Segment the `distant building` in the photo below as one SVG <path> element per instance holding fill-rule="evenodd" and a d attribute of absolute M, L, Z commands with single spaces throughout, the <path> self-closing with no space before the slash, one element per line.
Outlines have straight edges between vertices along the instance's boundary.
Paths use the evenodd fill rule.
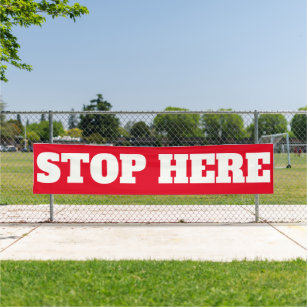
<path fill-rule="evenodd" d="M 54 143 L 63 144 L 86 144 L 85 140 L 79 137 L 63 136 L 58 136 L 53 138 Z"/>

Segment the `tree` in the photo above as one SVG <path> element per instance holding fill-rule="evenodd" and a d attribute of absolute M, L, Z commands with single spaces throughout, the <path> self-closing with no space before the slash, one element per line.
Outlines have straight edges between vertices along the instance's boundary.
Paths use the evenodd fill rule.
<path fill-rule="evenodd" d="M 119 127 L 118 132 L 119 130 L 119 135 L 122 137 L 129 137 L 130 135 L 130 133 L 123 127 Z"/>
<path fill-rule="evenodd" d="M 27 134 L 31 131 L 35 132 L 39 137 L 41 141 L 45 142 L 49 141 L 49 121 L 41 121 L 43 122 L 29 124 L 27 127 Z M 54 137 L 65 134 L 64 133 L 64 128 L 61 122 L 59 121 L 53 121 L 53 137 Z"/>
<path fill-rule="evenodd" d="M 245 136 L 244 122 L 241 116 L 237 114 L 217 114 L 207 113 L 202 116 L 202 126 L 203 126 L 206 138 L 212 143 L 234 143 L 241 139 Z M 231 109 L 221 109 L 218 111 L 231 111 Z"/>
<path fill-rule="evenodd" d="M 73 129 L 77 127 L 78 125 L 78 121 L 76 115 L 77 114 L 71 113 L 69 116 L 68 123 L 68 127 L 69 129 Z M 74 110 L 75 109 L 71 109 L 72 113 Z"/>
<path fill-rule="evenodd" d="M 37 136 L 38 135 L 39 136 L 39 140 L 41 140 L 41 135 L 40 126 L 40 122 L 39 124 L 37 123 L 30 123 L 32 124 L 28 124 L 27 127 L 27 133 L 26 137 L 28 138 L 28 134 L 31 132 L 35 132 Z"/>
<path fill-rule="evenodd" d="M 297 138 L 305 142 L 307 141 L 307 114 L 295 114 L 291 121 L 291 130 L 295 136 Z M 307 110 L 307 106 L 305 107 L 299 108 L 300 111 L 305 111 Z"/>
<path fill-rule="evenodd" d="M 46 121 L 45 114 L 43 113 L 42 112 L 40 122 Z"/>
<path fill-rule="evenodd" d="M 129 120 L 124 126 L 124 129 L 129 133 L 130 133 L 132 126 L 137 122 L 133 120 Z"/>
<path fill-rule="evenodd" d="M 65 135 L 76 138 L 81 138 L 82 136 L 82 130 L 78 128 L 73 128 L 65 131 Z"/>
<path fill-rule="evenodd" d="M 46 21 L 46 14 L 53 18 L 58 17 L 67 17 L 75 21 L 76 18 L 88 13 L 88 9 L 78 3 L 74 3 L 73 5 L 69 5 L 69 0 L 1 0 L 0 9 L 0 18 L 1 22 L 0 33 L 0 45 L 1 43 L 0 52 L 1 56 L 0 73 L 0 80 L 7 82 L 6 73 L 7 67 L 6 63 L 14 66 L 20 69 L 31 71 L 33 67 L 23 62 L 19 56 L 19 52 L 20 46 L 18 42 L 17 37 L 13 35 L 13 29 L 17 26 L 27 28 L 33 25 L 36 26 L 42 26 Z"/>
<path fill-rule="evenodd" d="M 145 138 L 150 136 L 151 133 L 149 128 L 147 124 L 145 122 L 141 121 L 134 123 L 132 127 L 131 128 L 130 132 L 131 136 L 137 138 L 137 137 L 141 138 Z"/>
<path fill-rule="evenodd" d="M 103 144 L 107 142 L 106 138 L 102 137 L 101 134 L 97 133 L 94 133 L 86 137 L 87 142 L 91 144 Z"/>
<path fill-rule="evenodd" d="M 3 112 L 5 108 L 5 105 L 4 100 L 3 102 L 1 95 L 0 97 L 0 135 L 2 135 L 2 130 L 5 123 L 5 117 L 4 113 L 1 112 Z"/>
<path fill-rule="evenodd" d="M 102 138 L 106 138 L 110 143 L 115 138 L 119 137 L 119 119 L 113 114 L 84 114 L 86 115 L 80 114 L 80 121 L 78 126 L 83 132 L 83 137 L 88 138 L 91 134 L 98 133 Z M 90 105 L 84 105 L 83 108 L 84 111 L 111 111 L 112 105 L 108 101 L 104 100 L 102 94 L 97 94 L 97 98 L 90 101 Z"/>
<path fill-rule="evenodd" d="M 21 134 L 23 130 L 23 125 L 22 127 L 21 121 L 18 120 L 18 115 L 16 120 L 12 119 L 6 121 L 5 115 L 1 112 L 0 119 L 0 133 L 1 143 L 19 143 L 19 139 Z M 4 111 L 5 105 L 5 104 L 0 96 L 0 112 Z"/>
<path fill-rule="evenodd" d="M 20 114 L 17 114 L 16 120 L 18 121 L 20 126 L 22 127 L 22 123 Z"/>
<path fill-rule="evenodd" d="M 18 121 L 14 120 L 10 120 L 4 123 L 3 124 L 1 128 L 1 140 L 5 142 L 5 143 L 10 142 L 17 142 L 18 144 L 17 138 L 21 135 L 21 131 L 22 132 L 20 128 L 16 123 Z"/>
<path fill-rule="evenodd" d="M 20 135 L 23 131 L 23 129 L 24 129 L 22 124 L 21 123 L 21 122 L 16 119 L 16 120 L 11 119 L 6 122 L 9 124 L 14 124 L 16 127 L 16 129 L 15 129 L 18 134 Z"/>
<path fill-rule="evenodd" d="M 287 131 L 287 121 L 283 114 L 261 114 L 258 119 L 258 134 L 259 138 L 264 135 L 270 135 L 280 133 L 286 133 Z M 254 138 L 254 123 L 252 123 L 247 129 L 248 132 L 251 137 Z"/>
<path fill-rule="evenodd" d="M 44 121 L 40 123 L 39 124 L 39 129 L 41 140 L 45 142 L 48 141 L 49 141 L 49 121 Z M 64 134 L 64 129 L 62 123 L 59 121 L 53 121 L 53 137 L 59 136 Z"/>
<path fill-rule="evenodd" d="M 29 143 L 30 146 L 32 144 L 40 141 L 40 136 L 34 131 L 31 131 L 27 132 L 27 140 Z"/>
<path fill-rule="evenodd" d="M 169 142 L 173 145 L 183 145 L 186 138 L 193 138 L 202 136 L 202 132 L 199 126 L 200 118 L 199 114 L 158 114 L 154 119 L 153 123 L 153 127 L 156 132 L 158 136 L 162 136 L 166 137 Z M 164 111 L 189 111 L 186 109 L 175 107 L 167 107 Z"/>

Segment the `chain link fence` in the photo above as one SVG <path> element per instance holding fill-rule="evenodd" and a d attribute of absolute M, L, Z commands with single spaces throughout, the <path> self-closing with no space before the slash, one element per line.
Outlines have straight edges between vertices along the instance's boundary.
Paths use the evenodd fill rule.
<path fill-rule="evenodd" d="M 1 183 L 0 222 L 93 222 L 116 223 L 211 223 L 282 222 L 307 222 L 306 149 L 307 111 L 289 112 L 232 112 L 228 111 L 206 112 L 171 111 L 159 112 L 101 112 L 97 111 L 77 112 L 6 112 L 1 112 L 0 138 L 1 162 Z M 142 196 L 128 195 L 36 195 L 32 194 L 33 174 L 33 143 L 90 144 L 116 146 L 183 146 L 235 144 L 274 143 L 274 194 L 264 195 L 187 195 L 183 196 L 167 195 Z"/>

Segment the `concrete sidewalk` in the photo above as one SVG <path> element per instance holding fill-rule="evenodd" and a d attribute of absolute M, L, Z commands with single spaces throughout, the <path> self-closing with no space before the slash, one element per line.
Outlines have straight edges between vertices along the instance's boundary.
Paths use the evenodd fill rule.
<path fill-rule="evenodd" d="M 299 257 L 306 259 L 307 251 L 307 224 L 236 224 L 231 225 L 211 224 L 157 224 L 153 225 L 133 224 L 110 225 L 105 224 L 0 224 L 0 259 L 25 260 L 53 260 L 57 259 L 68 260 L 105 259 L 111 260 L 128 259 L 155 259 L 159 260 L 174 259 L 181 260 L 185 259 L 198 260 L 225 261 L 246 259 L 251 260 L 258 259 L 281 260 L 287 260 Z"/>

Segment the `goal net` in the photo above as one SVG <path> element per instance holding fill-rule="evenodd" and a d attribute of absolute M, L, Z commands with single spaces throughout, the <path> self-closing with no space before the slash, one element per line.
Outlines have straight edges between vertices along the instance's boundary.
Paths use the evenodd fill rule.
<path fill-rule="evenodd" d="M 274 152 L 274 167 L 277 168 L 291 168 L 290 154 L 290 150 L 289 137 L 288 133 L 280 133 L 278 134 L 266 135 L 262 135 L 259 140 L 259 143 L 265 144 L 270 143 L 268 144 L 273 144 Z"/>

